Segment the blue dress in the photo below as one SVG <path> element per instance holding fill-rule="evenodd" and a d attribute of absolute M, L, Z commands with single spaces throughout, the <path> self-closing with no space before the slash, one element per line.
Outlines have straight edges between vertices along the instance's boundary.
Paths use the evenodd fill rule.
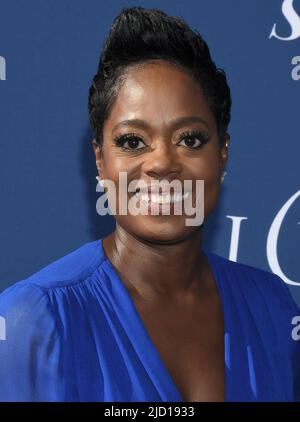
<path fill-rule="evenodd" d="M 105 255 L 101 239 L 85 244 L 25 279 L 6 289 L 0 296 L 0 401 L 108 401 L 183 402 L 180 394 L 151 339 L 129 293 L 112 264 Z M 300 341 L 293 340 L 291 319 L 300 313 L 286 285 L 277 275 L 243 264 L 234 262 L 203 249 L 212 268 L 220 294 L 224 316 L 225 361 L 226 375 L 226 401 L 300 401 Z"/>

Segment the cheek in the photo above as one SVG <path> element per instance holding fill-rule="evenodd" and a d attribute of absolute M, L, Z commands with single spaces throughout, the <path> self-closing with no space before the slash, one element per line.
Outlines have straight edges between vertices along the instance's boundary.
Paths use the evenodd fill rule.
<path fill-rule="evenodd" d="M 189 174 L 195 179 L 201 179 L 205 181 L 209 185 L 214 184 L 218 180 L 220 171 L 220 160 L 218 152 L 215 148 L 208 149 L 199 156 L 191 160 L 187 161 L 188 165 L 186 168 L 187 170 L 187 174 Z"/>
<path fill-rule="evenodd" d="M 204 180 L 204 213 L 205 217 L 211 213 L 215 207 L 218 200 L 219 195 L 220 191 L 220 162 L 219 157 L 217 151 L 208 151 L 208 152 L 197 160 L 197 167 L 193 163 L 193 174 L 196 179 Z"/>
<path fill-rule="evenodd" d="M 131 197 L 131 193 L 128 193 L 128 183 L 133 179 L 138 179 L 136 168 L 137 167 L 136 160 L 131 157 L 125 157 L 123 152 L 117 150 L 113 147 L 108 147 L 106 151 L 104 151 L 105 160 L 104 171 L 104 178 L 112 182 L 114 186 L 112 192 L 116 193 L 115 201 L 110 200 L 114 203 L 119 207 L 119 201 L 122 197 L 120 199 L 120 189 L 122 188 L 123 194 L 125 188 L 126 195 Z"/>
<path fill-rule="evenodd" d="M 113 146 L 109 146 L 106 148 L 104 148 L 105 165 L 104 168 L 105 177 L 112 180 L 117 181 L 119 178 L 119 172 L 126 172 L 128 176 L 129 176 L 135 163 L 132 160 L 124 158 L 124 154 L 120 151 L 119 151 Z"/>
<path fill-rule="evenodd" d="M 204 201 L 205 216 L 208 216 L 214 209 L 217 203 L 219 197 L 220 191 L 220 179 L 219 172 L 217 167 L 216 167 L 208 169 L 206 177 L 204 177 L 204 195 L 205 203 Z"/>

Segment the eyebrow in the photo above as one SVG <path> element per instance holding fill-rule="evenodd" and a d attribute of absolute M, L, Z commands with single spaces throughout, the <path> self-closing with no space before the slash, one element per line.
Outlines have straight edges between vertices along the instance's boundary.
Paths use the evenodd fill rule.
<path fill-rule="evenodd" d="M 175 119 L 171 121 L 169 127 L 175 129 L 179 128 L 184 125 L 192 123 L 200 123 L 204 124 L 209 130 L 209 127 L 207 123 L 202 117 L 198 116 L 184 116 Z M 152 126 L 149 123 L 141 119 L 126 119 L 116 124 L 114 128 L 113 127 L 113 131 L 119 127 L 122 126 L 135 126 L 144 129 L 148 129 Z"/>

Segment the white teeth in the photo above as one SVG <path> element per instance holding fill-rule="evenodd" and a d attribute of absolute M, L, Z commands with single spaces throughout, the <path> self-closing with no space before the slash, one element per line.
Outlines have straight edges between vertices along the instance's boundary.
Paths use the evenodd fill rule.
<path fill-rule="evenodd" d="M 190 192 L 187 192 L 182 195 L 181 193 L 176 193 L 171 195 L 167 194 L 155 194 L 153 193 L 149 195 L 146 193 L 141 192 L 137 192 L 136 194 L 140 199 L 141 200 L 147 202 L 151 202 L 159 204 L 167 204 L 177 202 L 179 202 L 185 199 L 189 196 Z"/>

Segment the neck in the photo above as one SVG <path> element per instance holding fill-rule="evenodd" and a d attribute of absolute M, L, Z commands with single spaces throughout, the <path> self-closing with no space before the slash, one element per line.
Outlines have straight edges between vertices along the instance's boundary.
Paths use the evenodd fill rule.
<path fill-rule="evenodd" d="M 117 224 L 116 229 L 112 234 L 103 240 L 103 247 L 106 255 L 120 275 L 124 283 L 133 295 L 144 298 L 156 297 L 163 298 L 172 298 L 186 296 L 190 294 L 200 294 L 204 287 L 202 281 L 204 274 L 205 259 L 201 250 L 202 231 L 202 227 L 190 234 L 187 238 L 171 243 L 154 243 L 138 238 L 127 232 Z"/>

